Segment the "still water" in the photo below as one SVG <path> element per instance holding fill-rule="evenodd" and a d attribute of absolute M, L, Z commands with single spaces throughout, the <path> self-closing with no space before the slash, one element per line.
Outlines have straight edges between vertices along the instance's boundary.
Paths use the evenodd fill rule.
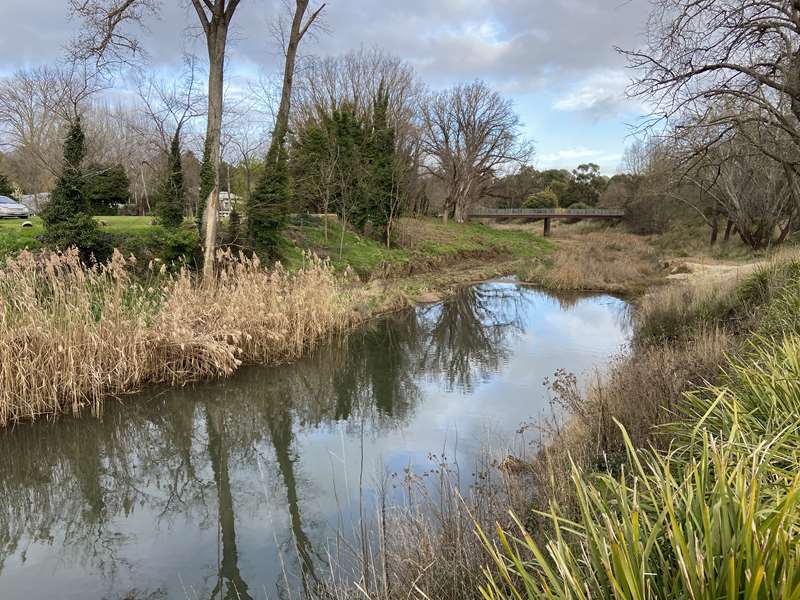
<path fill-rule="evenodd" d="M 629 334 L 625 302 L 608 296 L 558 298 L 510 283 L 489 283 L 467 289 L 448 302 L 401 313 L 375 322 L 289 367 L 245 369 L 229 380 L 182 389 L 156 389 L 122 401 L 108 401 L 101 417 L 66 418 L 0 432 L 0 599 L 47 599 L 274 598 L 288 576 L 291 585 L 304 565 L 320 564 L 326 542 L 357 513 L 353 508 L 382 474 L 431 468 L 429 453 L 446 454 L 451 460 L 468 466 L 483 443 L 514 445 L 520 422 L 538 419 L 551 409 L 543 379 L 561 367 L 579 374 L 601 367 L 625 344 Z"/>

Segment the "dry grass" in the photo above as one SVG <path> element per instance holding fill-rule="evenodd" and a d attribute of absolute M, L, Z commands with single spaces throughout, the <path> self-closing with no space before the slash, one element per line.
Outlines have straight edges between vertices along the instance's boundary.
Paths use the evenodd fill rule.
<path fill-rule="evenodd" d="M 330 266 L 310 257 L 303 269 L 291 274 L 278 267 L 268 272 L 256 259 L 220 253 L 220 275 L 212 284 L 201 284 L 185 269 L 171 275 L 154 268 L 147 284 L 133 278 L 130 262 L 117 252 L 108 264 L 92 267 L 82 265 L 76 252 L 37 256 L 25 253 L 7 262 L 0 275 L 0 427 L 21 419 L 28 419 L 98 405 L 106 396 L 134 391 L 147 383 L 179 384 L 232 374 L 243 362 L 270 363 L 292 360 L 328 335 L 347 326 L 354 319 L 349 296 L 343 292 Z"/>
<path fill-rule="evenodd" d="M 625 445 L 617 422 L 622 424 L 636 447 L 667 446 L 671 440 L 660 434 L 659 426 L 676 420 L 679 406 L 686 392 L 716 380 L 727 353 L 734 349 L 734 338 L 720 330 L 712 329 L 677 344 L 643 346 L 632 354 L 616 357 L 606 375 L 596 377 L 586 390 L 579 390 L 566 374 L 553 383 L 554 400 L 561 410 L 546 428 L 545 444 L 532 464 L 537 483 L 532 503 L 538 510 L 547 510 L 552 501 L 567 509 L 574 508 L 575 497 L 572 483 L 565 474 L 570 472 L 573 464 L 587 472 L 615 472 L 626 459 Z"/>
<path fill-rule="evenodd" d="M 420 475 L 407 472 L 404 477 L 393 478 L 391 483 L 403 490 L 403 503 L 389 506 L 383 490 L 373 516 L 366 515 L 354 532 L 342 532 L 329 550 L 330 575 L 317 594 L 321 598 L 386 600 L 415 598 L 458 599 L 478 597 L 478 587 L 483 581 L 482 567 L 486 564 L 486 555 L 475 534 L 475 524 L 480 523 L 482 527 L 493 527 L 499 522 L 510 525 L 509 508 L 523 512 L 529 507 L 524 500 L 530 497 L 532 480 L 527 469 L 499 468 L 489 451 L 484 451 L 475 466 L 475 484 L 462 494 L 458 466 L 448 462 L 446 457 L 432 455 L 433 469 Z"/>
<path fill-rule="evenodd" d="M 601 291 L 617 293 L 631 293 L 640 291 L 653 282 L 659 269 L 657 257 L 649 243 L 642 237 L 607 229 L 587 231 L 558 240 L 558 247 L 549 263 L 528 273 L 521 273 L 522 277 L 554 290 L 569 291 Z"/>

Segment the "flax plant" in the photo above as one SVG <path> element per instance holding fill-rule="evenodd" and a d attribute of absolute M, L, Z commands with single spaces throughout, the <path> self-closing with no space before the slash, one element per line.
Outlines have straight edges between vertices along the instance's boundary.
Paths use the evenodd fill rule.
<path fill-rule="evenodd" d="M 687 395 L 680 422 L 668 427 L 675 436 L 670 452 L 637 451 L 625 434 L 629 466 L 619 476 L 587 474 L 573 465 L 572 480 L 578 508 L 577 516 L 568 520 L 555 505 L 547 515 L 553 530 L 544 542 L 535 539 L 515 516 L 516 534 L 498 527 L 498 541 L 492 541 L 482 528 L 477 529 L 496 569 L 485 571 L 486 583 L 480 590 L 487 600 L 534 598 L 716 599 L 721 598 L 800 598 L 800 477 L 796 469 L 800 455 L 798 435 L 800 424 L 800 339 L 791 335 L 780 342 L 764 340 L 747 357 L 732 364 L 725 384 Z"/>

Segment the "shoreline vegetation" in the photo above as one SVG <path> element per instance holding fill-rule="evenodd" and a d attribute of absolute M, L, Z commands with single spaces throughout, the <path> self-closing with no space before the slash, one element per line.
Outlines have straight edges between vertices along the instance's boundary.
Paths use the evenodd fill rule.
<path fill-rule="evenodd" d="M 487 600 L 598 597 L 650 598 L 663 597 L 795 597 L 800 587 L 796 538 L 800 531 L 800 481 L 793 467 L 800 459 L 797 436 L 800 424 L 800 259 L 795 251 L 784 251 L 742 277 L 680 280 L 652 290 L 638 302 L 631 351 L 614 359 L 607 372 L 580 390 L 573 375 L 559 371 L 548 386 L 561 415 L 542 427 L 540 441 L 519 456 L 484 457 L 477 484 L 466 495 L 457 493 L 457 473 L 443 466 L 435 495 L 421 493 L 422 482 L 403 508 L 375 522 L 382 541 L 361 571 L 351 572 L 327 592 L 338 598 L 483 598 Z"/>
<path fill-rule="evenodd" d="M 97 411 L 105 398 L 134 392 L 149 384 L 183 385 L 202 380 L 231 376 L 242 364 L 274 364 L 294 361 L 322 341 L 378 315 L 423 302 L 437 301 L 464 283 L 512 273 L 518 261 L 535 261 L 553 250 L 549 242 L 523 231 L 498 231 L 483 225 L 441 225 L 434 222 L 405 220 L 403 246 L 390 249 L 329 223 L 326 241 L 318 222 L 291 227 L 285 268 L 280 262 L 270 266 L 231 248 L 219 252 L 219 274 L 210 282 L 202 281 L 188 262 L 162 260 L 152 249 L 159 245 L 128 240 L 123 248 L 137 248 L 139 257 L 116 250 L 107 263 L 87 265 L 76 249 L 64 253 L 25 250 L 7 255 L 0 269 L 0 426 L 90 408 Z M 112 224 L 131 238 L 158 237 L 157 227 L 146 227 L 136 219 L 117 219 Z M 0 236 L 11 231 L 5 223 Z"/>
<path fill-rule="evenodd" d="M 518 456 L 481 456 L 478 483 L 463 497 L 457 490 L 458 473 L 442 459 L 435 493 L 426 481 L 408 480 L 408 504 L 374 516 L 378 543 L 356 539 L 328 551 L 333 565 L 358 565 L 355 571 L 334 569 L 318 593 L 331 598 L 481 597 L 495 599 L 557 595 L 580 580 L 591 586 L 593 596 L 604 597 L 624 579 L 633 597 L 649 586 L 677 589 L 681 577 L 697 592 L 730 577 L 744 589 L 753 589 L 752 573 L 769 564 L 791 564 L 791 536 L 799 533 L 797 502 L 800 487 L 783 466 L 798 458 L 793 443 L 800 398 L 796 359 L 800 342 L 798 258 L 790 249 L 763 261 L 708 272 L 668 260 L 652 240 L 606 227 L 564 227 L 551 242 L 538 237 L 529 226 L 446 225 L 408 219 L 396 248 L 389 249 L 331 225 L 326 240 L 317 222 L 291 226 L 287 261 L 269 268 L 231 249 L 219 252 L 219 275 L 213 282 L 201 281 L 192 269 L 153 259 L 146 265 L 117 251 L 106 265 L 87 266 L 77 253 L 27 252 L 7 257 L 0 271 L 0 426 L 89 408 L 99 413 L 103 398 L 125 394 L 152 383 L 179 385 L 233 374 L 241 364 L 289 363 L 320 343 L 382 313 L 442 298 L 461 285 L 505 274 L 556 291 L 604 291 L 637 299 L 632 351 L 614 358 L 606 374 L 580 390 L 573 375 L 560 370 L 548 384 L 561 418 L 536 426 L 539 441 Z M 800 574 L 785 570 L 763 574 L 776 586 L 795 583 Z M 752 561 L 727 564 L 724 559 L 739 548 L 752 548 Z M 729 513 L 707 513 L 704 503 L 715 501 Z M 700 557 L 696 548 L 706 537 L 716 544 Z M 750 524 L 754 533 L 747 539 L 733 535 Z M 619 550 L 611 551 L 603 539 L 615 539 Z"/>
<path fill-rule="evenodd" d="M 288 227 L 284 263 L 268 267 L 230 247 L 220 253 L 221 273 L 212 283 L 202 283 L 191 263 L 173 258 L 178 248 L 166 249 L 158 228 L 140 218 L 112 218 L 106 225 L 125 241 L 107 264 L 87 266 L 74 251 L 61 254 L 39 249 L 17 251 L 30 230 L 0 222 L 0 245 L 13 248 L 0 267 L 0 355 L 4 383 L 0 390 L 0 428 L 21 421 L 99 406 L 104 398 L 134 392 L 149 384 L 179 385 L 230 375 L 242 364 L 290 363 L 322 341 L 374 317 L 417 304 L 440 301 L 463 285 L 510 275 L 523 282 L 556 292 L 607 292 L 634 298 L 664 282 L 667 275 L 651 240 L 610 227 L 565 227 L 551 242 L 535 234 L 537 225 L 444 224 L 430 219 L 401 219 L 397 244 L 391 248 L 319 219 L 302 219 Z"/>

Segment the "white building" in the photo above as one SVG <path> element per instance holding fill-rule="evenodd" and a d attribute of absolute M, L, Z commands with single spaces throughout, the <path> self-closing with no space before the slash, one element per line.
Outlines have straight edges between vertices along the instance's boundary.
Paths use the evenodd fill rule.
<path fill-rule="evenodd" d="M 219 194 L 219 215 L 224 218 L 228 218 L 232 210 L 236 208 L 241 199 L 239 196 L 227 191 L 221 191 Z"/>

